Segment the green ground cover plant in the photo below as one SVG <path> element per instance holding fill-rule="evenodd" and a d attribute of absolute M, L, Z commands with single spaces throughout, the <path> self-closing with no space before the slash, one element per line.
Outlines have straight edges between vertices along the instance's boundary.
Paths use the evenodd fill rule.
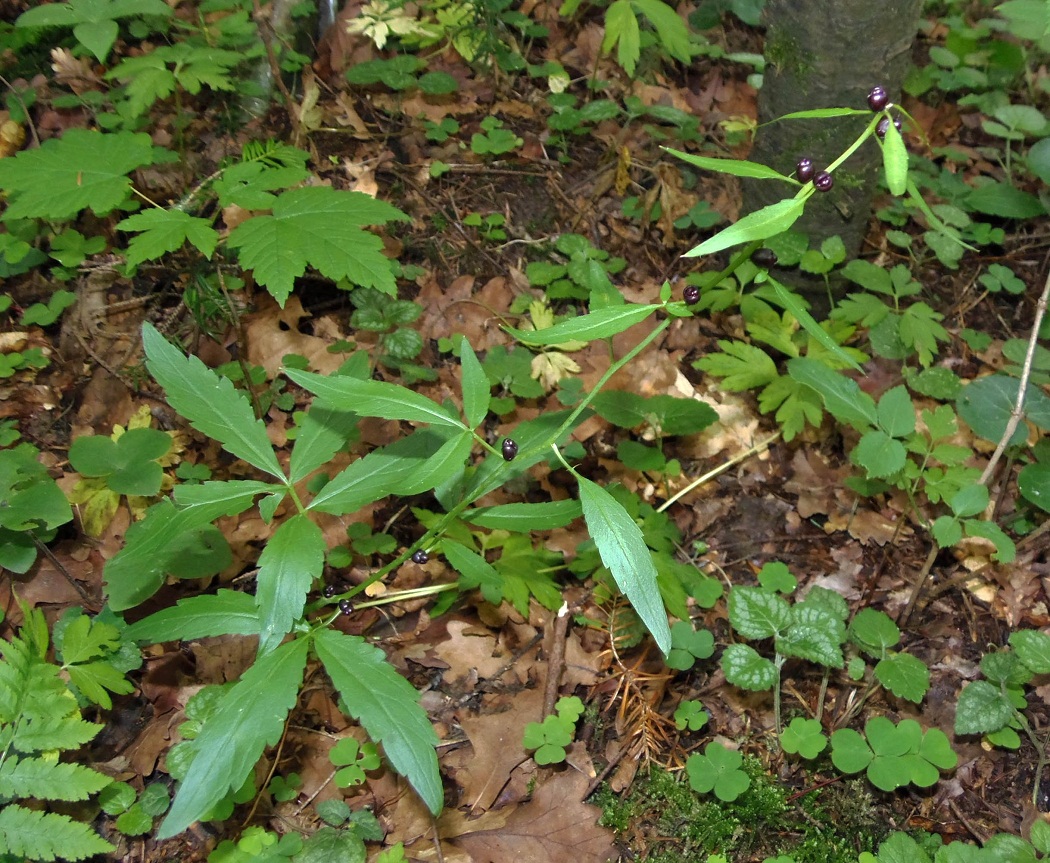
<path fill-rule="evenodd" d="M 330 349 L 348 356 L 336 373 L 318 374 L 304 355 L 288 354 L 278 376 L 240 358 L 213 371 L 150 323 L 141 328 L 146 368 L 177 415 L 246 468 L 235 474 L 185 462 L 168 472 L 172 436 L 141 423 L 72 440 L 67 462 L 83 479 L 72 495 L 90 534 L 124 502 L 142 514 L 104 570 L 106 611 L 60 616 L 50 638 L 41 613 L 25 608 L 23 629 L 2 645 L 13 694 L 0 697 L 0 856 L 79 859 L 112 849 L 87 823 L 49 811 L 52 804 L 95 796 L 121 835 L 173 838 L 198 820 L 225 821 L 248 800 L 293 801 L 302 778 L 285 770 L 262 783 L 255 767 L 280 740 L 314 663 L 369 741 L 343 736 L 329 751 L 334 786 L 352 789 L 389 763 L 435 817 L 445 804 L 434 731 L 417 690 L 374 643 L 335 626 L 359 609 L 430 596 L 434 618 L 473 593 L 528 620 L 532 603 L 554 612 L 572 578 L 589 585 L 609 619 L 575 618 L 579 624 L 609 632 L 613 652 L 639 646 L 659 658 L 676 684 L 718 668 L 732 687 L 773 694 L 774 733 L 764 751 L 813 776 L 863 776 L 879 793 L 929 788 L 959 760 L 946 733 L 908 718 L 825 716 L 824 697 L 832 681 L 921 707 L 931 683 L 928 665 L 900 647 L 904 623 L 817 585 L 803 594 L 786 564 L 766 561 L 752 584 L 723 584 L 684 559 L 682 533 L 668 515 L 622 484 L 602 481 L 571 432 L 593 416 L 616 430 L 608 461 L 665 489 L 684 471 L 673 440 L 717 427 L 718 413 L 698 400 L 613 390 L 608 383 L 677 323 L 694 316 L 739 313 L 738 335 L 695 364 L 728 391 L 754 391 L 788 442 L 833 423 L 855 468 L 848 487 L 869 500 L 899 493 L 934 554 L 977 538 L 991 543 L 996 563 L 1014 561 L 1018 544 L 989 514 L 994 499 L 973 447 L 957 444 L 960 422 L 1022 464 L 1018 492 L 1035 510 L 1050 511 L 1050 459 L 1016 421 L 1050 429 L 1044 384 L 1050 364 L 1032 339 L 1007 342 L 1003 371 L 966 383 L 940 363 L 954 332 L 923 295 L 922 266 L 956 267 L 976 247 L 1003 241 L 1002 220 L 1045 216 L 1045 203 L 1016 182 L 1046 176 L 1048 126 L 1036 108 L 1014 103 L 1004 88 L 1036 65 L 1012 40 L 992 38 L 993 55 L 975 58 L 993 31 L 1030 38 L 1039 13 L 1028 3 L 1005 3 L 997 30 L 954 12 L 945 19 L 949 37 L 907 84 L 909 92 L 971 90 L 1004 173 L 969 186 L 942 162 L 908 154 L 900 123 L 911 119 L 874 87 L 866 108 L 828 107 L 781 119 L 863 117 L 868 121 L 852 146 L 822 171 L 801 156 L 792 177 L 748 161 L 684 152 L 708 134 L 680 108 L 556 90 L 574 83 L 557 62 L 528 68 L 526 42 L 547 32 L 506 3 L 369 4 L 348 29 L 400 52 L 350 67 L 347 82 L 388 98 L 375 112 L 397 117 L 397 99 L 455 99 L 458 79 L 429 67 L 427 49 L 451 43 L 466 61 L 550 82 L 544 122 L 561 159 L 612 122 L 641 127 L 691 170 L 782 183 L 795 193 L 704 238 L 685 257 L 732 254 L 725 268 L 688 276 L 679 300 L 666 280 L 656 302 L 626 302 L 618 287 L 628 263 L 600 246 L 599 234 L 567 232 L 531 247 L 522 272 L 531 287 L 499 322 L 514 343 L 477 354 L 467 338 L 444 337 L 438 347 L 460 364 L 442 401 L 412 388 L 439 375 L 417 363 L 427 346 L 414 326 L 427 309 L 397 293 L 419 273 L 387 254 L 410 215 L 379 197 L 308 183 L 311 153 L 282 143 L 252 141 L 205 178 L 179 178 L 169 204 L 154 202 L 141 172 L 175 173 L 187 142 L 169 150 L 146 134 L 152 111 L 170 101 L 181 130 L 196 96 L 236 90 L 247 4 L 221 26 L 169 21 L 171 8 L 107 0 L 73 0 L 32 9 L 16 22 L 28 40 L 71 31 L 71 46 L 107 64 L 120 39 L 164 33 L 172 43 L 111 62 L 100 89 L 74 103 L 92 108 L 102 131 L 75 128 L 0 162 L 0 186 L 7 198 L 0 243 L 7 276 L 41 270 L 65 285 L 92 256 L 113 251 L 126 278 L 173 259 L 193 274 L 185 301 L 202 331 L 221 334 L 241 313 L 231 296 L 252 281 L 283 307 L 311 273 L 347 293 L 352 329 L 373 333 L 372 356 L 345 340 Z M 258 639 L 255 660 L 236 682 L 203 689 L 191 699 L 165 767 L 177 784 L 173 799 L 163 782 L 136 789 L 56 756 L 82 747 L 98 729 L 80 711 L 130 693 L 140 646 L 220 636 Z M 736 833 L 756 820 L 784 830 L 785 792 L 751 753 L 754 741 L 700 739 L 717 732 L 702 701 L 677 695 L 667 701 L 682 744 L 679 777 L 650 773 L 644 793 L 690 824 L 687 851 L 720 862 L 751 853 Z M 954 731 L 1008 749 L 1035 748 L 1034 802 L 1048 755 L 1028 697 L 1050 671 L 1050 636 L 1017 629 L 959 694 Z M 887 240 L 908 259 L 891 267 L 846 258 L 842 241 L 831 237 L 815 249 L 791 230 L 811 199 L 833 187 L 839 165 L 862 145 L 882 148 Z M 74 513 L 32 447 L 0 449 L 0 564 L 25 573 Z M 935 861 L 1026 859 L 1050 852 L 1047 830 L 942 846 L 866 826 L 865 849 L 816 830 L 768 860 Z M 603 8 L 599 54 L 612 54 L 629 78 L 717 51 L 660 0 L 619 0 Z M 339 800 L 315 807 L 323 826 L 309 837 L 252 826 L 212 851 L 209 861 L 365 859 L 365 843 L 384 838 L 377 820 Z M 217 521 L 251 512 L 264 523 L 252 594 L 224 588 L 185 597 L 126 626 L 119 615 L 225 569 L 233 558 Z M 440 145 L 469 130 L 460 148 L 489 168 L 524 155 L 518 120 L 490 115 L 478 123 L 412 118 L 422 137 Z M 528 724 L 521 744 L 543 768 L 564 762 L 585 709 L 579 698 L 567 696 L 544 721 Z M 321 527 L 386 499 L 404 501 L 418 528 L 413 539 L 353 520 L 333 546 Z M 785 267 L 857 286 L 821 320 L 779 274 Z M 377 600 L 367 590 L 409 563 L 422 566 L 440 555 L 455 578 Z M 782 703 L 786 667 L 820 679 L 820 699 L 806 715 L 787 714 Z M 872 396 L 848 376 L 874 357 L 899 364 L 902 382 Z M 21 326 L 53 326 L 76 295 L 58 287 L 47 301 L 19 310 Z M 1019 296 L 1027 288 L 1016 271 L 994 262 L 974 278 L 990 295 Z M 521 496 L 530 468 L 543 464 L 571 489 L 566 500 Z M 518 228 L 499 212 L 474 210 L 462 222 L 489 246 Z M 570 561 L 536 536 L 582 518 L 589 535 Z M 585 392 L 574 356 L 594 342 L 608 346 L 609 369 Z M 625 197 L 619 213 L 649 229 L 664 222 L 655 197 Z M 359 444 L 361 420 L 384 420 L 413 430 L 366 451 Z M 266 432 L 271 409 L 292 414 L 307 392 L 313 402 L 290 420 L 288 458 Z M 496 433 L 496 420 L 549 393 L 563 404 Z M 702 200 L 673 222 L 679 230 L 711 231 L 722 218 Z M 0 376 L 42 365 L 29 350 L 5 355 Z M 365 560 L 369 575 L 354 585 L 329 580 L 330 573 Z M 61 738 L 45 746 L 25 735 L 48 716 Z M 604 796 L 608 820 L 626 828 L 628 803 Z M 697 619 L 712 608 L 726 620 L 719 637 Z M 1015 536 L 1042 517 L 1034 510 L 1014 517 Z M 722 3 L 721 8 L 755 18 L 753 3 Z M 617 350 L 613 344 L 640 323 L 650 328 Z M 230 207 L 246 216 L 228 229 L 219 218 Z M 452 169 L 435 159 L 428 172 L 435 181 Z M 402 385 L 374 378 L 377 367 L 400 376 Z M 405 855 L 396 845 L 380 855 L 392 863 Z M 481 503 L 499 490 L 514 502 Z"/>

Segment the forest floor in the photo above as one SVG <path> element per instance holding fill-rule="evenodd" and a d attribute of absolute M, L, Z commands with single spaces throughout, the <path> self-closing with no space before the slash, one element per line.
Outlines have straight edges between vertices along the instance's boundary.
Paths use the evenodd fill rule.
<path fill-rule="evenodd" d="M 539 768 L 520 745 L 526 723 L 540 719 L 555 630 L 554 614 L 533 599 L 527 616 L 469 594 L 439 617 L 422 600 L 353 613 L 337 625 L 374 639 L 418 689 L 438 731 L 447 805 L 436 844 L 431 816 L 391 773 L 375 773 L 348 801 L 378 814 L 387 845 L 403 841 L 411 859 L 585 861 L 699 851 L 680 845 L 686 829 L 662 821 L 658 805 L 640 809 L 616 832 L 600 823 L 594 790 L 606 803 L 645 780 L 651 765 L 674 772 L 713 734 L 740 747 L 787 796 L 777 822 L 742 822 L 731 859 L 756 861 L 790 847 L 791 834 L 816 818 L 802 803 L 825 785 L 824 809 L 868 795 L 867 828 L 854 827 L 854 840 L 891 828 L 925 830 L 968 842 L 1022 829 L 1036 760 L 1032 750 L 985 750 L 976 739 L 953 739 L 953 704 L 987 646 L 1004 644 L 1012 629 L 1050 626 L 1046 535 L 1022 546 L 1015 564 L 986 567 L 980 580 L 962 578 L 988 556 L 940 554 L 913 608 L 913 593 L 930 548 L 895 495 L 862 499 L 846 489 L 848 442 L 827 424 L 783 443 L 752 395 L 726 393 L 692 364 L 742 328 L 735 314 L 707 313 L 678 320 L 610 385 L 646 396 L 665 393 L 705 401 L 721 420 L 701 435 L 666 439 L 663 452 L 681 463 L 682 476 L 652 476 L 626 467 L 614 457 L 625 432 L 594 416 L 577 430 L 587 476 L 621 484 L 654 506 L 699 475 L 730 461 L 734 464 L 670 508 L 682 558 L 732 584 L 752 584 L 763 563 L 783 560 L 801 584 L 833 588 L 851 603 L 909 617 L 902 646 L 931 668 L 931 691 L 920 707 L 877 691 L 859 714 L 913 717 L 952 736 L 960 765 L 931 790 L 863 791 L 831 770 L 810 769 L 776 751 L 770 693 L 747 694 L 727 685 L 713 664 L 674 674 L 645 646 L 612 651 L 606 631 L 573 625 L 568 629 L 559 693 L 579 695 L 589 707 L 565 765 Z M 193 184 L 251 140 L 290 140 L 310 152 L 317 181 L 374 195 L 409 213 L 412 223 L 386 231 L 383 242 L 409 276 L 400 280 L 400 299 L 417 304 L 422 350 L 410 362 L 437 374 L 410 385 L 438 401 L 458 392 L 458 363 L 442 341 L 462 334 L 479 355 L 514 344 L 501 325 L 522 320 L 520 298 L 543 296 L 524 274 L 533 250 L 561 234 L 577 234 L 626 265 L 610 277 L 630 302 L 656 302 L 665 280 L 677 294 L 696 261 L 681 258 L 704 234 L 673 224 L 704 200 L 727 224 L 740 215 L 737 181 L 705 173 L 689 188 L 679 163 L 659 146 L 681 146 L 671 125 L 606 119 L 552 148 L 544 80 L 473 71 L 450 50 L 429 58 L 427 68 L 456 78 L 457 92 L 440 98 L 346 85 L 343 70 L 382 55 L 365 38 L 344 36 L 337 24 L 315 63 L 318 100 L 306 125 L 280 105 L 243 127 L 231 124 L 228 104 L 201 104 L 196 114 L 154 107 L 153 141 L 181 150 L 183 163 L 149 179 L 152 196 Z M 163 430 L 183 430 L 181 460 L 228 471 L 215 446 L 186 428 L 143 371 L 139 327 L 147 319 L 179 338 L 210 366 L 236 361 L 263 368 L 276 396 L 285 356 L 305 356 L 314 372 L 333 372 L 346 358 L 342 341 L 373 352 L 378 375 L 403 382 L 413 375 L 379 363 L 380 334 L 350 328 L 350 296 L 322 279 L 305 277 L 282 308 L 263 291 L 240 291 L 237 322 L 207 334 L 183 300 L 191 276 L 176 256 L 121 279 L 101 261 L 72 280 L 79 302 L 55 327 L 28 329 L 25 343 L 45 349 L 48 367 L 15 373 L 0 384 L 0 418 L 13 420 L 67 492 L 79 482 L 65 455 L 74 436 L 109 433 L 144 409 Z M 160 780 L 187 699 L 203 685 L 234 680 L 253 659 L 255 644 L 224 638 L 154 647 L 133 679 L 137 689 L 96 718 L 106 726 L 84 755 L 84 761 L 139 786 Z M 725 130 L 755 120 L 757 98 L 745 65 L 705 58 L 683 73 L 652 67 L 632 83 L 601 54 L 601 22 L 567 24 L 548 3 L 525 10 L 551 28 L 545 51 L 572 70 L 601 70 L 613 100 L 627 95 L 695 117 L 701 136 L 726 156 L 746 156 L 747 140 Z M 975 280 L 989 258 L 969 253 L 954 272 L 927 260 L 912 272 L 953 336 L 966 326 L 991 334 L 994 342 L 980 355 L 955 338 L 939 360 L 968 380 L 1002 364 L 997 349 L 1007 338 L 1026 338 L 1047 259 L 1048 225 L 1031 219 L 993 251 L 1028 282 L 1023 296 L 988 295 Z M 14 596 L 56 619 L 69 605 L 102 606 L 102 565 L 119 550 L 134 514 L 125 504 L 89 534 L 80 512 L 28 574 L 0 579 L 5 636 L 21 622 Z M 301 779 L 293 801 L 243 807 L 218 829 L 232 837 L 243 822 L 307 830 L 317 823 L 308 804 L 343 793 L 331 784 L 325 736 L 347 727 L 329 691 L 307 687 L 269 764 Z M 126 617 L 130 620 L 217 584 L 247 590 L 267 526 L 254 511 L 219 522 L 235 556 L 229 568 L 208 583 L 178 581 Z M 91 123 L 89 112 L 49 107 L 51 98 L 95 70 L 70 56 L 56 74 L 36 81 L 35 123 L 42 138 Z M 122 861 L 203 860 L 217 837 L 203 829 L 160 844 L 110 833 Z M 420 532 L 410 508 L 438 506 L 425 498 L 375 503 L 352 518 L 405 546 Z M 979 132 L 955 106 L 905 103 L 935 143 L 970 148 Z M 812 715 L 822 694 L 819 668 L 787 664 L 784 687 L 785 715 Z M 494 441 L 540 412 L 562 408 L 553 384 L 490 423 Z M 274 399 L 265 416 L 270 440 L 280 448 L 308 396 L 292 386 L 293 400 Z M 388 588 L 408 588 L 454 579 L 442 558 L 402 566 Z M 493 116 L 521 142 L 506 155 L 479 155 L 468 143 Z M 586 392 L 609 365 L 609 347 L 599 341 L 571 354 Z M 669 716 L 685 698 L 699 698 L 712 717 L 704 732 L 678 732 Z M 54 285 L 35 272 L 4 285 L 21 309 L 48 297 Z M 730 23 L 711 34 L 730 52 L 761 52 L 760 32 Z M 825 698 L 828 728 L 852 712 L 855 687 L 833 677 Z M 903 259 L 885 239 L 885 225 L 873 219 L 862 256 L 891 264 Z M 544 548 L 571 557 L 587 533 L 578 523 L 544 534 Z M 359 582 L 384 554 L 378 551 L 329 576 L 335 584 Z M 589 584 L 565 577 L 565 598 L 590 613 L 596 601 Z M 872 364 L 864 387 L 882 392 L 900 379 L 888 364 Z M 381 446 L 397 431 L 387 421 L 365 420 L 362 442 Z M 729 635 L 725 614 L 692 609 L 721 645 Z M 1050 726 L 1049 692 L 1042 686 L 1028 716 L 1038 729 Z M 662 210 L 652 221 L 623 214 L 625 195 Z M 648 330 L 644 323 L 613 340 L 619 354 Z M 541 470 L 533 487 L 557 490 L 566 478 Z M 439 142 L 425 132 L 451 119 L 460 130 Z M 328 526 L 331 544 L 346 543 L 347 522 Z M 435 161 L 450 166 L 439 178 L 430 174 Z"/>

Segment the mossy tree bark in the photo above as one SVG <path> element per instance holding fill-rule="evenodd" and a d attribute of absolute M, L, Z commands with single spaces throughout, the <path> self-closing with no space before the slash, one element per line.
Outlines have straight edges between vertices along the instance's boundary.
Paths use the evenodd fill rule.
<path fill-rule="evenodd" d="M 865 108 L 867 94 L 874 85 L 884 85 L 892 101 L 897 101 L 918 24 L 922 0 L 768 0 L 765 9 L 766 39 L 765 56 L 767 64 L 758 103 L 760 124 L 768 123 L 785 114 L 808 109 L 834 107 Z M 877 143 L 871 140 L 835 171 L 835 186 L 829 194 L 814 194 L 795 229 L 808 233 L 813 248 L 832 235 L 841 236 L 850 259 L 858 254 L 870 219 L 881 156 Z M 750 158 L 790 175 L 798 158 L 811 157 L 817 171 L 823 170 L 855 140 L 867 121 L 863 116 L 824 120 L 788 120 L 760 126 Z M 780 183 L 751 181 L 744 183 L 744 212 L 749 212 L 783 198 L 786 190 Z"/>

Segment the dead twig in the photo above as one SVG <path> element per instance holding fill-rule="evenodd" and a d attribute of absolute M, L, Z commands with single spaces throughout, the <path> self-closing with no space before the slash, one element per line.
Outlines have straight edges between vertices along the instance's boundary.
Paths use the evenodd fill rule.
<path fill-rule="evenodd" d="M 541 721 L 554 713 L 561 677 L 565 662 L 566 641 L 568 632 L 569 619 L 569 605 L 564 601 L 555 618 L 552 634 L 552 641 L 547 664 L 547 669 Z"/>

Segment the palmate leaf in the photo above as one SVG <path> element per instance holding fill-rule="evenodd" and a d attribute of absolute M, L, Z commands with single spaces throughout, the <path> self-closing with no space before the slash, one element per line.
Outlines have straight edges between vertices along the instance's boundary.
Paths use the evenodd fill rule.
<path fill-rule="evenodd" d="M 812 388 L 823 398 L 827 410 L 838 419 L 863 432 L 878 423 L 877 407 L 871 396 L 861 390 L 856 381 L 849 379 L 816 360 L 805 358 L 795 358 L 788 361 L 788 372 L 793 379 Z"/>
<path fill-rule="evenodd" d="M 126 639 L 140 643 L 157 643 L 176 640 L 188 640 L 225 635 L 258 635 L 260 628 L 258 611 L 253 596 L 237 591 L 220 589 L 215 595 L 198 596 L 180 600 L 175 606 L 166 608 L 130 625 L 125 632 Z"/>
<path fill-rule="evenodd" d="M 154 147 L 148 135 L 125 132 L 107 134 L 81 129 L 70 129 L 59 139 L 50 139 L 37 149 L 20 151 L 15 157 L 0 160 L 0 186 L 11 196 L 3 219 L 36 218 L 57 221 L 72 219 L 83 209 L 90 208 L 99 216 L 108 213 L 129 198 L 131 187 L 130 172 L 155 161 Z"/>
<path fill-rule="evenodd" d="M 257 576 L 256 603 L 259 609 L 260 631 L 259 654 L 262 655 L 274 649 L 301 616 L 311 583 L 323 573 L 326 545 L 320 528 L 304 514 L 299 514 L 284 522 L 271 537 L 259 559 L 259 571 Z"/>
<path fill-rule="evenodd" d="M 317 633 L 314 640 L 316 652 L 350 713 L 364 728 L 373 740 L 382 744 L 385 754 L 395 769 L 406 778 L 432 813 L 439 813 L 444 802 L 435 747 L 439 740 L 425 712 L 418 703 L 419 693 L 387 661 L 382 651 L 356 636 L 348 636 L 330 628 Z"/>
<path fill-rule="evenodd" d="M 666 613 L 657 582 L 657 572 L 641 530 L 624 508 L 607 490 L 574 472 L 578 483 L 584 519 L 598 549 L 602 562 L 610 571 L 618 587 L 630 602 L 635 611 L 653 636 L 661 652 L 666 656 L 671 646 L 671 636 Z"/>
<path fill-rule="evenodd" d="M 346 279 L 356 285 L 375 288 L 391 295 L 397 291 L 389 260 L 383 254 L 381 238 L 362 230 L 363 225 L 380 225 L 394 220 L 407 221 L 408 217 L 395 207 L 358 192 L 340 191 L 325 187 L 305 187 L 285 192 L 279 196 L 270 215 L 256 216 L 241 223 L 229 235 L 228 244 L 239 251 L 240 264 L 254 271 L 255 279 L 271 293 L 282 307 L 291 292 L 295 278 L 302 275 L 308 265 L 335 281 Z"/>
<path fill-rule="evenodd" d="M 309 645 L 308 639 L 298 639 L 286 643 L 258 659 L 224 695 L 216 710 L 205 723 L 200 735 L 192 742 L 193 759 L 175 797 L 172 807 L 159 829 L 157 839 L 173 837 L 207 814 L 231 790 L 241 785 L 268 745 L 275 745 L 280 738 L 287 713 L 295 704 L 301 684 Z"/>
<path fill-rule="evenodd" d="M 142 335 L 149 371 L 165 390 L 169 404 L 197 430 L 216 440 L 232 454 L 283 481 L 284 475 L 267 436 L 264 424 L 254 416 L 248 400 L 235 389 L 231 381 L 216 374 L 195 356 L 184 354 L 172 345 L 149 323 L 144 323 Z"/>
<path fill-rule="evenodd" d="M 605 20 L 605 35 L 601 46 L 602 54 L 608 53 L 614 45 L 618 45 L 617 60 L 629 76 L 633 77 L 640 54 L 640 29 L 630 0 L 615 0 L 607 10 Z"/>
<path fill-rule="evenodd" d="M 65 815 L 32 810 L 13 804 L 0 808 L 0 855 L 13 855 L 15 859 L 52 860 L 57 858 L 67 860 L 79 860 L 115 850 L 114 846 L 95 834 L 88 825 L 80 823 Z"/>

